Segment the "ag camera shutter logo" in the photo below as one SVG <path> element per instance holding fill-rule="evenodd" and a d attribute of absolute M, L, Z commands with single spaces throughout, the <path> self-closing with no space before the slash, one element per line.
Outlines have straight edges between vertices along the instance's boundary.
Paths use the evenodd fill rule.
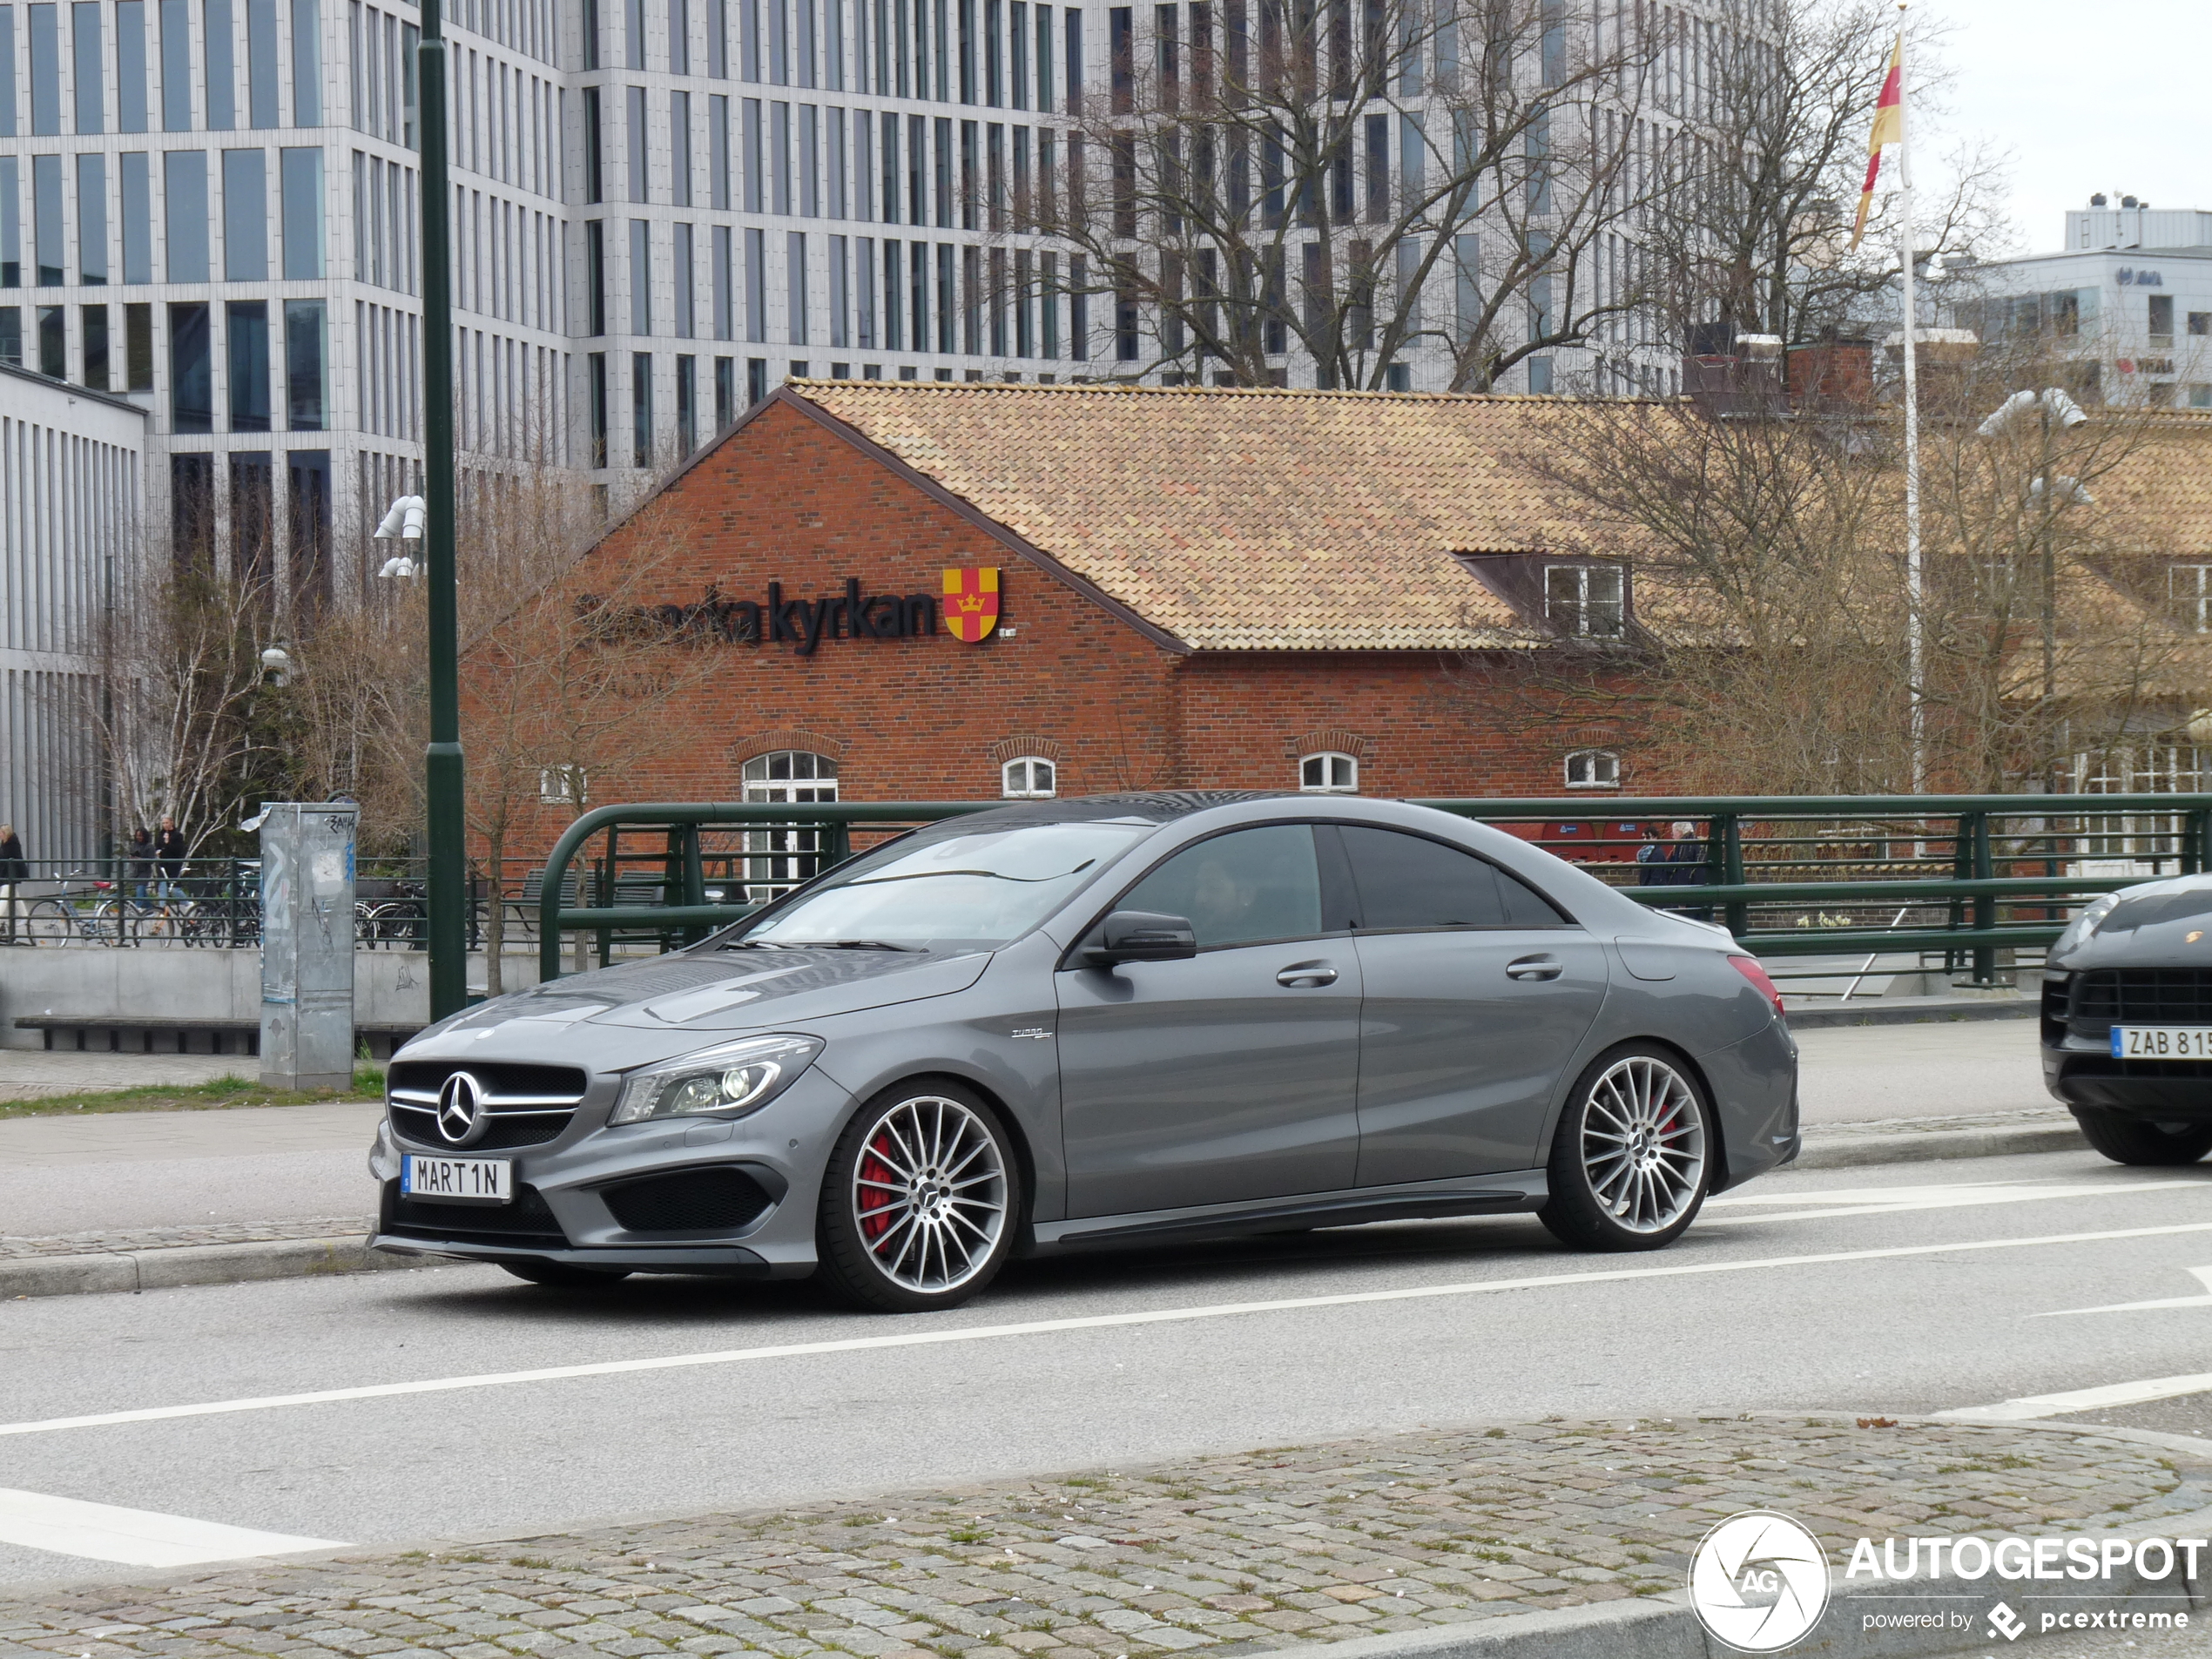
<path fill-rule="evenodd" d="M 1745 1512 L 1725 1520 L 1706 1534 L 1693 1554 L 1688 1586 L 1692 1607 L 1706 1630 L 1721 1643 L 1746 1653 L 1770 1653 L 1789 1647 L 1814 1628 L 1826 1608 L 1829 1588 L 1827 1560 L 1815 1535 L 1792 1518 L 1770 1512 Z"/>

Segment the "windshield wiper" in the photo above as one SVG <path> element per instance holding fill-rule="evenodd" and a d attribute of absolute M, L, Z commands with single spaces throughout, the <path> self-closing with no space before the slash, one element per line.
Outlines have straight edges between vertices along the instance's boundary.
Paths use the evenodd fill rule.
<path fill-rule="evenodd" d="M 775 941 L 741 941 L 744 947 L 784 950 L 819 949 L 863 950 L 921 954 L 922 948 L 868 939 L 847 939 L 844 940 L 792 940 Z"/>
<path fill-rule="evenodd" d="M 785 947 L 770 941 L 746 939 L 725 941 L 717 948 L 722 950 L 780 950 Z"/>

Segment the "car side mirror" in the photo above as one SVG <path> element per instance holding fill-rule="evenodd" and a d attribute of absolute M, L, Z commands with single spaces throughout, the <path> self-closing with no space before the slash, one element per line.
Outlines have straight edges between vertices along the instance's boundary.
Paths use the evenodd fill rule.
<path fill-rule="evenodd" d="M 1192 923 L 1184 918 L 1133 911 L 1119 911 L 1110 914 L 1100 926 L 1096 942 L 1085 945 L 1081 955 L 1087 967 L 1109 968 L 1124 961 L 1173 961 L 1196 957 L 1197 945 Z"/>

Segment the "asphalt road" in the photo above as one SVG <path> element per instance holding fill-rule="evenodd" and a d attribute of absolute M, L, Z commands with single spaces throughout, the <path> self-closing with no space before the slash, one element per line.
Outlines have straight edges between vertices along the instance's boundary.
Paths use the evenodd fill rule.
<path fill-rule="evenodd" d="M 365 1103 L 161 1114 L 91 1114 L 0 1121 L 0 1234 L 37 1236 L 372 1214 L 375 1192 L 365 1172 L 365 1154 L 380 1110 Z M 1801 1104 L 1809 1128 L 1860 1120 L 2047 1109 L 2032 1021 L 1817 1029 L 1799 1034 L 1804 1059 Z M 113 1065 L 111 1056 L 38 1055 L 43 1062 L 78 1060 Z"/>
<path fill-rule="evenodd" d="M 811 1287 L 642 1278 L 590 1293 L 540 1290 L 482 1267 L 0 1305 L 0 1486 L 354 1545 L 512 1535 L 619 1517 L 690 1513 L 1487 1419 L 1770 1408 L 1920 1413 L 2204 1371 L 2212 1298 L 2194 1270 L 2212 1263 L 2212 1169 L 2126 1170 L 2085 1153 L 1774 1176 L 1718 1201 L 1675 1249 L 1649 1257 L 1571 1256 L 1524 1217 L 1398 1224 L 1185 1250 L 1022 1264 L 970 1308 L 928 1318 L 865 1317 L 827 1307 Z M 0 1546 L 0 1584 L 92 1576 L 97 1564 L 22 1546 Z M 360 1389 L 367 1394 L 288 1403 L 267 1397 Z M 2182 1304 L 2118 1312 L 2071 1312 L 2141 1300 Z"/>

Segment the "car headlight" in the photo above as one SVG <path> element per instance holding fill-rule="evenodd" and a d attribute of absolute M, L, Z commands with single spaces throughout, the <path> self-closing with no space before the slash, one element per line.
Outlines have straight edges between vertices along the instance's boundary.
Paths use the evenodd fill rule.
<path fill-rule="evenodd" d="M 2052 948 L 2049 954 L 2053 957 L 2060 956 L 2086 943 L 2103 920 L 2118 903 L 2121 895 L 2116 893 L 2106 893 L 2090 900 L 2073 920 Z"/>
<path fill-rule="evenodd" d="M 802 1075 L 825 1046 L 820 1039 L 805 1035 L 780 1035 L 742 1040 L 698 1051 L 627 1076 L 609 1123 L 622 1125 L 653 1119 L 688 1116 L 738 1116 L 759 1109 Z"/>

